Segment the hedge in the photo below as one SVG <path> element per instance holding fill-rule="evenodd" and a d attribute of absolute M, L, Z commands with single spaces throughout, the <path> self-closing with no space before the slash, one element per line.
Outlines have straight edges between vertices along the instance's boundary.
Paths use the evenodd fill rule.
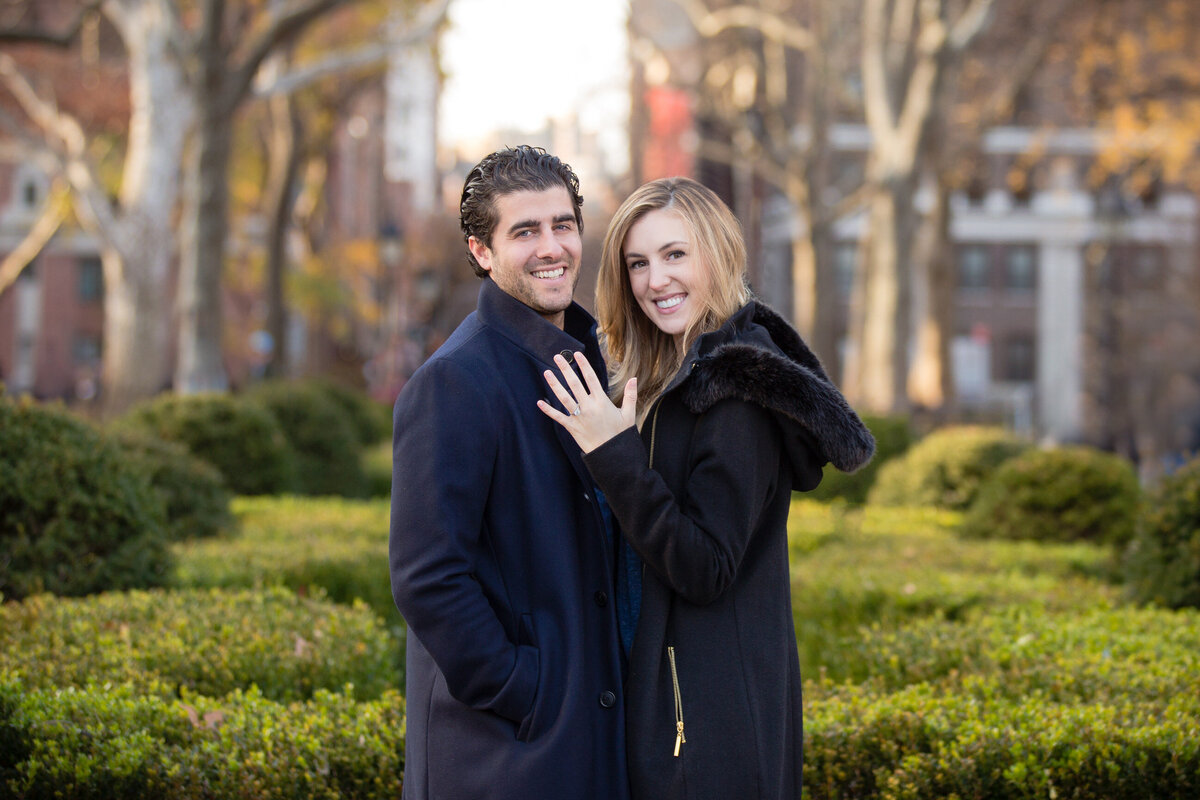
<path fill-rule="evenodd" d="M 226 393 L 204 393 L 184 396 L 167 393 L 139 404 L 114 423 L 114 428 L 142 430 L 160 438 L 180 443 L 196 456 L 210 463 L 220 471 L 231 490 L 238 494 L 275 494 L 294 490 L 296 486 L 294 457 L 280 424 L 270 412 L 258 404 L 250 403 Z"/>
<path fill-rule="evenodd" d="M 1027 451 L 1003 463 L 983 484 L 963 523 L 963 535 L 985 538 L 1027 539 L 1039 541 L 1069 541 L 1084 540 L 1121 547 L 1127 544 L 1133 536 L 1141 502 L 1141 489 L 1132 465 L 1122 457 L 1090 448 L 1076 446 Z"/>
<path fill-rule="evenodd" d="M 1139 522 L 1137 534 L 1126 555 L 1126 576 L 1132 597 L 1140 602 L 1150 602 L 1173 608 L 1191 607 L 1200 609 L 1200 457 L 1196 457 L 1177 472 L 1164 480 L 1150 495 L 1144 506 L 1144 513 Z"/>
<path fill-rule="evenodd" d="M 284 701 L 309 699 L 318 689 L 337 690 L 351 683 L 358 699 L 371 699 L 398 685 L 393 643 L 378 617 L 366 607 L 349 607 L 275 588 L 262 591 L 192 591 L 111 593 L 83 599 L 62 599 L 44 595 L 0 606 L 0 668 L 19 674 L 27 687 L 47 689 L 103 684 L 155 685 L 170 693 L 186 690 L 215 698 L 255 684 L 266 699 Z"/>
<path fill-rule="evenodd" d="M 221 474 L 215 467 L 194 456 L 182 445 L 161 439 L 144 432 L 128 430 L 116 432 L 115 441 L 126 459 L 148 476 L 151 486 L 163 498 L 167 519 L 166 532 L 171 540 L 180 540 L 213 536 L 232 525 L 233 518 L 229 508 L 231 495 Z"/>
<path fill-rule="evenodd" d="M 317 691 L 308 702 L 275 703 L 253 688 L 214 699 L 183 692 L 181 699 L 128 685 L 93 687 L 87 690 L 28 689 L 17 676 L 0 673 L 0 793 L 18 799 L 184 800 L 286 798 L 393 800 L 401 794 L 404 762 L 404 700 L 395 690 L 372 701 L 356 701 L 350 692 Z"/>
<path fill-rule="evenodd" d="M 361 599 L 390 625 L 401 620 L 392 599 L 387 555 L 390 506 L 385 502 L 351 500 L 339 498 L 276 497 L 235 498 L 232 507 L 240 529 L 236 535 L 181 544 L 174 547 L 177 565 L 173 584 L 183 587 L 249 587 L 278 584 L 302 592 L 320 592 L 333 601 L 348 604 Z"/>
<path fill-rule="evenodd" d="M 356 434 L 361 445 L 367 446 L 391 439 L 392 429 L 392 415 L 390 407 L 373 399 L 365 392 L 327 378 L 312 378 L 303 382 L 323 392 L 329 400 L 339 407 L 342 414 Z"/>
<path fill-rule="evenodd" d="M 970 541 L 957 536 L 961 513 L 934 509 L 868 507 L 859 510 L 807 501 L 793 502 L 789 522 L 793 608 L 803 674 L 814 676 L 822 669 L 833 679 L 863 678 L 864 665 L 851 646 L 861 627 L 875 622 L 895 628 L 924 618 L 958 620 L 1019 604 L 1049 612 L 1086 610 L 1097 605 L 1109 606 L 1120 598 L 1110 549 L 1088 543 L 1046 544 L 1023 541 Z"/>
<path fill-rule="evenodd" d="M 44 591 L 67 595 L 80 595 L 112 589 L 158 586 L 166 582 L 171 566 L 163 499 L 154 491 L 147 474 L 130 462 L 113 442 L 89 425 L 60 408 L 10 401 L 0 388 L 0 596 L 16 599 Z"/>
<path fill-rule="evenodd" d="M 365 494 L 364 478 L 360 461 L 362 447 L 358 433 L 342 407 L 314 384 L 296 381 L 271 380 L 254 385 L 242 398 L 246 402 L 258 404 L 271 413 L 278 422 L 290 446 L 295 466 L 298 492 L 311 495 L 361 496 Z"/>
<path fill-rule="evenodd" d="M 1001 428 L 974 426 L 951 426 L 934 431 L 908 449 L 904 455 L 890 460 L 881 466 L 868 497 L 869 503 L 893 506 L 932 506 L 955 510 L 965 510 L 973 503 L 981 483 L 991 475 L 1000 464 L 1029 448 L 1029 444 Z"/>
<path fill-rule="evenodd" d="M 861 680 L 875 692 L 888 692 L 919 684 L 934 686 L 949 694 L 975 696 L 981 701 L 1000 696 L 1016 701 L 1035 695 L 1053 703 L 1086 704 L 1124 702 L 1163 703 L 1177 694 L 1200 690 L 1200 614 L 1129 608 L 1097 608 L 1082 612 L 1045 613 L 1027 606 L 1014 606 L 971 616 L 965 623 L 928 618 L 898 627 L 873 624 L 845 644 L 862 666 Z"/>
<path fill-rule="evenodd" d="M 1200 737 L 1195 736 L 1195 720 L 1200 711 L 1196 696 L 1171 698 L 1154 705 L 1132 702 L 1087 706 L 1059 705 L 1037 696 L 1015 700 L 943 695 L 920 683 L 891 695 L 873 696 L 848 692 L 806 703 L 805 794 L 809 800 L 841 800 L 845 798 L 878 798 L 882 800 L 924 800 L 928 798 L 977 798 L 981 800 L 1039 800 L 1043 798 L 1077 798 L 1089 800 L 1192 800 L 1200 790 Z"/>
<path fill-rule="evenodd" d="M 364 452 L 362 461 L 365 478 L 366 495 L 373 498 L 380 497 L 386 498 L 390 497 L 392 482 L 392 472 L 393 450 L 392 442 L 390 440 L 377 443 L 367 448 Z"/>

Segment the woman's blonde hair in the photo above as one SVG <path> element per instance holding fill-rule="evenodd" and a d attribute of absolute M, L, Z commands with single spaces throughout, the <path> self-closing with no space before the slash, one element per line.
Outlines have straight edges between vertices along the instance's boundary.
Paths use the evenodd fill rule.
<path fill-rule="evenodd" d="M 682 359 L 696 337 L 716 329 L 751 299 L 746 280 L 747 255 L 740 225 L 728 207 L 714 192 L 692 179 L 679 177 L 654 180 L 635 190 L 614 214 L 604 241 L 598 278 L 596 304 L 598 320 L 610 361 L 617 364 L 613 385 L 613 399 L 619 402 L 627 379 L 638 377 L 638 416 L 639 420 L 682 365 Z M 688 298 L 700 304 L 700 310 L 684 333 L 682 349 L 677 347 L 673 337 L 659 329 L 642 311 L 632 293 L 623 248 L 629 229 L 647 213 L 668 208 L 678 214 L 691 235 L 692 254 L 707 274 L 707 289 Z"/>

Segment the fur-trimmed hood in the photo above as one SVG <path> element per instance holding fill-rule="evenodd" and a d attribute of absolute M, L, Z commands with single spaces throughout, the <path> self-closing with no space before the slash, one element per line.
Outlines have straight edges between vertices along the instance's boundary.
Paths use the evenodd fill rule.
<path fill-rule="evenodd" d="M 789 451 L 794 447 L 815 447 L 822 463 L 828 461 L 841 471 L 854 471 L 870 461 L 876 445 L 872 435 L 825 373 L 818 360 L 798 334 L 783 318 L 762 303 L 753 301 L 741 309 L 718 330 L 700 337 L 685 362 L 692 365 L 678 385 L 683 403 L 694 413 L 702 413 L 721 400 L 734 398 L 753 403 L 774 412 L 783 427 Z"/>

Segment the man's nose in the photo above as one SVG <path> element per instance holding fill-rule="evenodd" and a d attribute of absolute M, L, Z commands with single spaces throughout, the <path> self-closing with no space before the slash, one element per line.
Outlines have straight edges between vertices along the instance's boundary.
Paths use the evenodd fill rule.
<path fill-rule="evenodd" d="M 539 244 L 537 251 L 537 256 L 542 259 L 557 259 L 562 253 L 564 249 L 562 245 L 555 236 L 552 232 L 540 237 Z"/>

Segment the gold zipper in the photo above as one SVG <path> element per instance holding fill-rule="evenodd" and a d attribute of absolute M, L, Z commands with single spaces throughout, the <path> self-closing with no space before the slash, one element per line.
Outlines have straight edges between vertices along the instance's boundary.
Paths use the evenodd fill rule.
<path fill-rule="evenodd" d="M 671 670 L 674 694 L 676 725 L 677 734 L 674 747 L 674 757 L 678 757 L 682 743 L 687 742 L 684 733 L 684 726 L 680 688 L 677 673 L 674 647 L 668 645 L 667 649 Z"/>

